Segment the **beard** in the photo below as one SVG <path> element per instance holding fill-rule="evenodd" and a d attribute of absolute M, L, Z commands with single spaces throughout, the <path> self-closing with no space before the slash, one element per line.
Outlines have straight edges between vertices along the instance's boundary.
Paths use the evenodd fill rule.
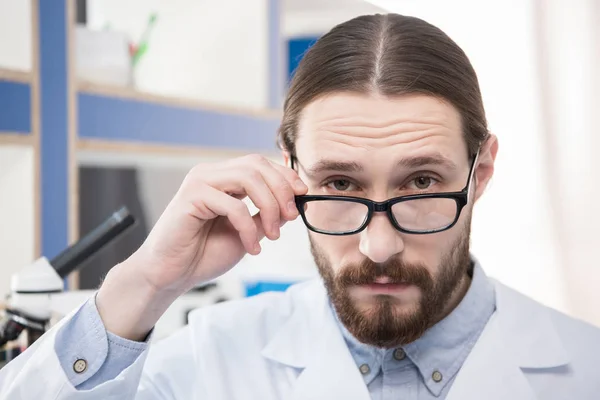
<path fill-rule="evenodd" d="M 426 266 L 421 263 L 407 263 L 397 256 L 383 263 L 375 263 L 367 258 L 359 264 L 344 265 L 336 275 L 324 252 L 310 236 L 311 250 L 330 299 L 340 320 L 352 335 L 361 342 L 383 348 L 392 348 L 410 343 L 418 339 L 432 326 L 436 323 L 447 309 L 449 301 L 467 275 L 471 264 L 469 252 L 470 228 L 470 218 L 467 218 L 463 231 L 447 253 L 443 257 L 437 269 L 437 276 L 433 277 Z M 408 283 L 420 288 L 421 296 L 416 306 L 409 310 L 402 310 L 398 299 L 388 295 L 377 295 L 372 305 L 360 308 L 353 301 L 348 291 L 354 285 L 372 284 L 379 277 L 388 277 L 391 283 Z"/>

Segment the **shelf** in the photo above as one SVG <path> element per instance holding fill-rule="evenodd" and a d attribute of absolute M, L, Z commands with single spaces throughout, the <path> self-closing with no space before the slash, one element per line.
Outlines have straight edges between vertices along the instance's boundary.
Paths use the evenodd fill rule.
<path fill-rule="evenodd" d="M 0 80 L 16 82 L 23 83 L 32 83 L 32 74 L 29 72 L 10 69 L 0 68 Z"/>
<path fill-rule="evenodd" d="M 87 139 L 78 139 L 77 144 L 77 163 L 81 166 L 132 167 L 154 167 L 165 168 L 190 169 L 200 162 L 209 162 L 242 156 L 248 153 L 246 152 L 227 149 L 222 150 L 218 149 L 187 146 L 189 147 L 151 144 L 140 142 L 114 141 Z M 278 158 L 278 153 L 263 153 L 267 157 Z"/>
<path fill-rule="evenodd" d="M 166 144 L 155 144 L 142 142 L 114 140 L 114 141 L 91 139 L 79 139 L 77 143 L 77 151 L 84 151 L 105 152 L 116 153 L 137 153 L 151 155 L 157 155 L 178 157 L 182 156 L 187 157 L 202 155 L 212 154 L 220 156 L 230 156 L 234 157 L 246 153 L 229 149 L 218 150 L 213 148 L 206 148 L 190 146 L 178 146 Z"/>
<path fill-rule="evenodd" d="M 118 88 L 85 84 L 80 84 L 77 96 L 77 130 L 79 139 L 109 142 L 131 142 L 144 143 L 156 146 L 173 146 L 181 148 L 196 148 L 215 149 L 219 151 L 232 151 L 270 153 L 277 151 L 276 136 L 281 117 L 278 112 L 228 108 L 219 107 L 202 103 L 145 94 L 123 88 Z"/>
<path fill-rule="evenodd" d="M 32 146 L 35 144 L 33 135 L 26 134 L 10 132 L 0 131 L 0 145 L 9 145 L 28 146 Z"/>
<path fill-rule="evenodd" d="M 258 118 L 273 119 L 280 119 L 282 115 L 281 111 L 277 110 L 252 108 L 234 107 L 214 104 L 212 103 L 188 99 L 158 95 L 139 91 L 131 88 L 99 84 L 83 81 L 78 82 L 78 91 L 81 93 L 126 99 L 158 104 L 166 106 L 216 112 L 218 113 L 247 116 Z"/>
<path fill-rule="evenodd" d="M 27 133 L 31 132 L 31 109 L 32 105 L 31 96 L 31 85 L 21 82 L 5 80 L 0 79 L 0 131 Z"/>

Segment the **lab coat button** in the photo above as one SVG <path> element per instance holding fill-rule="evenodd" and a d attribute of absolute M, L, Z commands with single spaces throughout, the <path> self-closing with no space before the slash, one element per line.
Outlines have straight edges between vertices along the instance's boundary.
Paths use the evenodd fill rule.
<path fill-rule="evenodd" d="M 368 374 L 370 372 L 370 368 L 369 365 L 365 364 L 362 364 L 359 368 L 360 372 L 364 375 Z"/>
<path fill-rule="evenodd" d="M 403 360 L 406 356 L 406 355 L 402 348 L 398 348 L 394 351 L 393 355 L 394 359 L 399 360 L 397 361 Z"/>
<path fill-rule="evenodd" d="M 77 359 L 73 365 L 73 369 L 76 373 L 80 374 L 84 372 L 87 368 L 87 361 L 83 359 Z"/>
<path fill-rule="evenodd" d="M 442 374 L 438 371 L 436 371 L 438 370 L 434 371 L 432 375 L 432 379 L 437 383 L 439 383 L 443 378 Z"/>

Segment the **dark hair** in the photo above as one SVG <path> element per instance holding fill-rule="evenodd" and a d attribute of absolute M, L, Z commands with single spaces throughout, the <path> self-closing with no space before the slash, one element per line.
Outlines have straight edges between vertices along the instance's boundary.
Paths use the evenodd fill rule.
<path fill-rule="evenodd" d="M 457 44 L 438 28 L 420 19 L 396 14 L 377 14 L 358 17 L 338 25 L 322 37 L 307 51 L 294 74 L 284 105 L 284 113 L 278 136 L 279 145 L 294 156 L 299 118 L 304 107 L 317 98 L 326 94 L 339 92 L 378 93 L 388 96 L 395 96 L 414 93 L 422 93 L 443 99 L 456 107 L 461 116 L 464 137 L 469 155 L 473 155 L 489 134 L 480 90 L 476 74 L 467 56 Z"/>

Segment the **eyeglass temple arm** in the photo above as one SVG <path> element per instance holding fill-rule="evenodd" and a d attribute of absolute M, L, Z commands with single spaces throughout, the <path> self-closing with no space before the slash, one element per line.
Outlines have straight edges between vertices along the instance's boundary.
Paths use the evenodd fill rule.
<path fill-rule="evenodd" d="M 475 172 L 479 155 L 480 153 L 480 147 L 479 147 L 476 153 L 474 158 L 472 168 L 470 169 L 469 178 L 468 176 L 467 194 L 470 194 L 471 192 L 472 187 L 474 179 Z"/>
<path fill-rule="evenodd" d="M 296 169 L 297 166 L 300 165 L 297 160 L 295 156 L 296 155 L 290 154 L 290 168 L 298 173 L 298 172 Z"/>

